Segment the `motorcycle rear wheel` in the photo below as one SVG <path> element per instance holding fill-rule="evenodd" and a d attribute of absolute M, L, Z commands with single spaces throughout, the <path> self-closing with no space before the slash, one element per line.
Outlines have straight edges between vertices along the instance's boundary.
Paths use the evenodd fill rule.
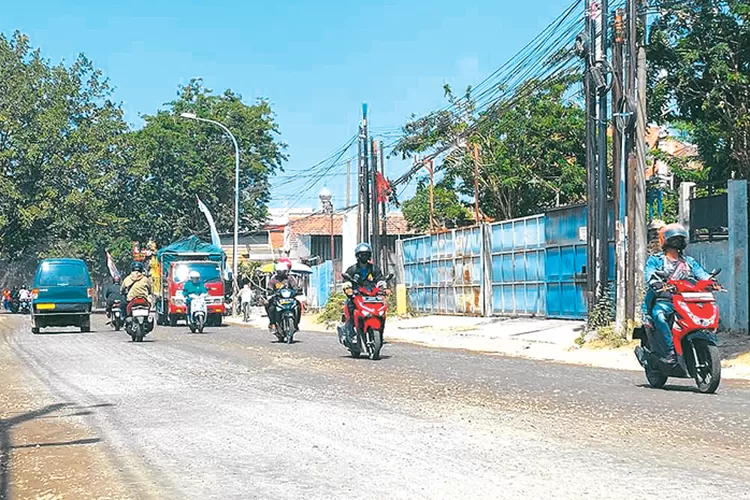
<path fill-rule="evenodd" d="M 703 369 L 701 374 L 696 368 L 695 382 L 698 389 L 701 393 L 712 394 L 717 390 L 721 379 L 721 359 L 718 347 L 704 342 L 695 342 L 694 345 L 699 358 L 696 362 L 696 366 L 699 362 L 707 365 L 707 369 Z"/>

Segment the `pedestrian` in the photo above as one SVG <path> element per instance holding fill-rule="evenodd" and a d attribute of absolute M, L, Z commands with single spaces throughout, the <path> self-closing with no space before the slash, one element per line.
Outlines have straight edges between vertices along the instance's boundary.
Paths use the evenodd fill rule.
<path fill-rule="evenodd" d="M 11 310 L 10 304 L 11 306 L 11 294 L 10 289 L 4 287 L 3 292 L 3 304 L 4 308 L 7 312 Z"/>

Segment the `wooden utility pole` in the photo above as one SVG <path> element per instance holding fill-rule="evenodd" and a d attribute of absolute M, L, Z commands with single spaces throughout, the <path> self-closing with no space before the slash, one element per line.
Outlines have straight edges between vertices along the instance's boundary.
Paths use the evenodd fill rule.
<path fill-rule="evenodd" d="M 370 179 L 371 186 L 370 193 L 371 227 L 371 234 L 370 241 L 372 249 L 372 253 L 373 263 L 380 263 L 379 220 L 378 185 L 377 186 L 378 163 L 378 144 L 376 140 L 372 138 L 371 147 L 371 156 Z"/>
<path fill-rule="evenodd" d="M 351 160 L 346 160 L 346 203 L 345 207 L 348 209 L 352 204 L 352 164 Z"/>
<path fill-rule="evenodd" d="M 381 236 L 380 240 L 382 252 L 381 251 L 382 271 L 387 274 L 388 264 L 388 254 L 387 231 L 387 209 L 386 205 L 385 192 L 383 194 L 383 198 L 380 203 L 381 215 Z M 383 184 L 386 182 L 384 162 L 385 152 L 383 141 L 380 141 L 380 145 L 379 149 L 380 153 L 380 173 Z"/>
<path fill-rule="evenodd" d="M 476 144 L 474 144 L 473 152 L 474 160 L 474 188 L 475 194 L 474 198 L 475 212 L 475 220 L 478 225 L 480 223 L 479 200 L 479 190 L 478 186 L 479 170 L 479 146 Z"/>

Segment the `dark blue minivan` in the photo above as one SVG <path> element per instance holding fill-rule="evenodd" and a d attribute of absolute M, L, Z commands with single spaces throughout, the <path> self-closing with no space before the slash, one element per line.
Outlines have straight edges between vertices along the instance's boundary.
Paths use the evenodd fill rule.
<path fill-rule="evenodd" d="M 86 264 L 80 259 L 46 259 L 41 262 L 37 269 L 32 292 L 32 332 L 38 334 L 41 328 L 50 327 L 74 326 L 80 328 L 82 333 L 90 331 L 90 318 L 92 307 L 92 283 Z"/>

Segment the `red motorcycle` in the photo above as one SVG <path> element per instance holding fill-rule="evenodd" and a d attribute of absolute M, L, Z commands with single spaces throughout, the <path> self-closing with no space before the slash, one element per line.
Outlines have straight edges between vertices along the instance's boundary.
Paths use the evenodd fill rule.
<path fill-rule="evenodd" d="M 342 319 L 342 325 L 338 326 L 339 342 L 349 350 L 352 357 L 359 358 L 362 352 L 366 352 L 370 360 L 379 360 L 383 342 L 383 330 L 385 322 L 387 309 L 386 296 L 388 292 L 384 282 L 374 283 L 370 282 L 360 283 L 357 276 L 350 276 L 345 273 L 341 276 L 352 283 L 352 289 L 354 306 L 353 317 L 350 313 L 348 305 L 344 304 L 344 313 Z M 386 280 L 390 279 L 393 275 L 389 275 Z"/>
<path fill-rule="evenodd" d="M 686 280 L 674 280 L 661 271 L 656 275 L 666 281 L 662 290 L 672 294 L 672 301 L 675 312 L 672 328 L 672 338 L 678 362 L 674 364 L 664 362 L 652 352 L 653 335 L 658 334 L 651 328 L 636 328 L 633 335 L 634 339 L 640 339 L 641 343 L 635 350 L 636 356 L 645 370 L 647 380 L 651 387 L 660 388 L 665 385 L 669 377 L 694 379 L 700 392 L 705 393 L 714 393 L 720 384 L 721 372 L 721 362 L 716 332 L 719 325 L 719 311 L 713 292 L 724 290 L 713 278 L 720 273 L 720 269 L 711 271 L 711 278 L 695 282 Z"/>

